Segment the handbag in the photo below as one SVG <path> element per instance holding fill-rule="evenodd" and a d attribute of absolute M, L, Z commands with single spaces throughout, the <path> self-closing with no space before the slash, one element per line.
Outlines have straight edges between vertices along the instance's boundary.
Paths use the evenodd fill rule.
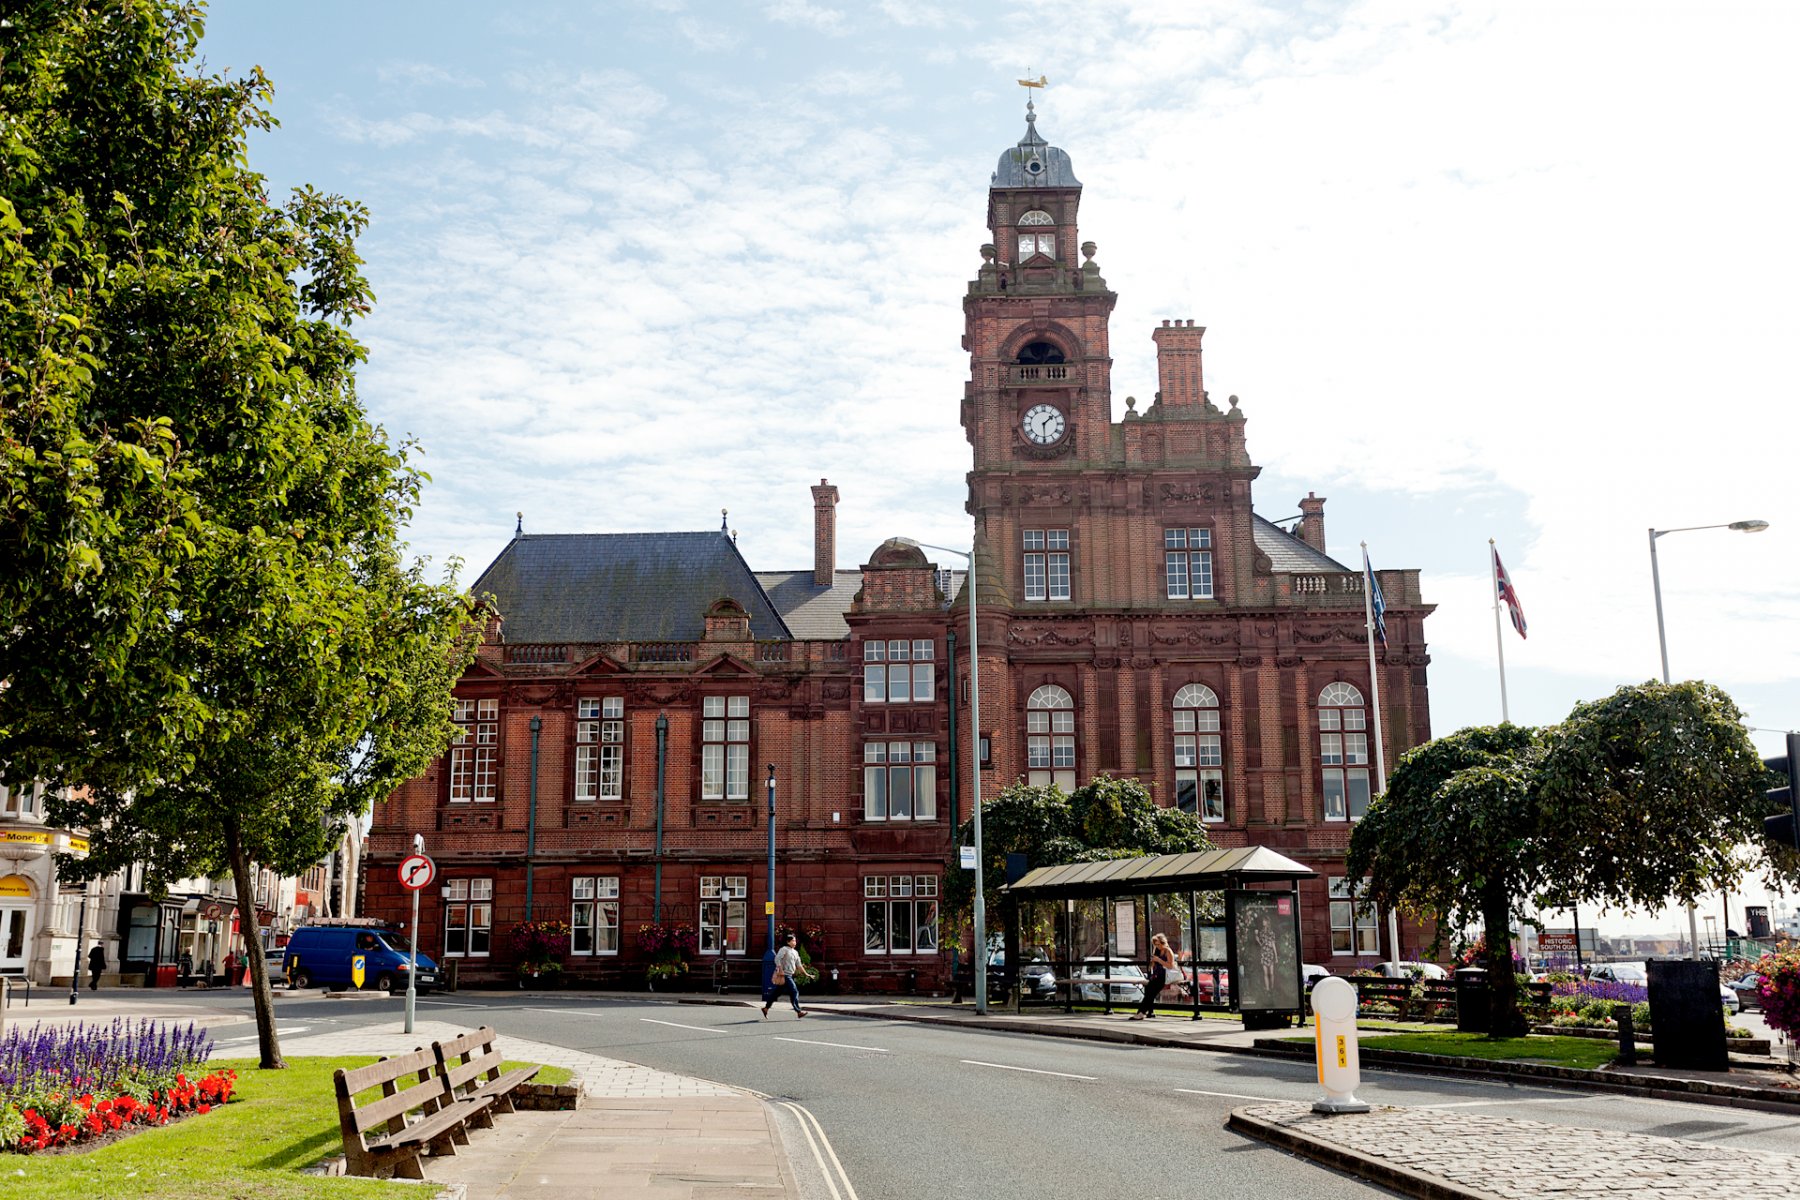
<path fill-rule="evenodd" d="M 785 974 L 781 969 L 777 968 L 772 972 L 771 981 L 773 985 L 778 987 L 784 985 L 788 979 Z"/>

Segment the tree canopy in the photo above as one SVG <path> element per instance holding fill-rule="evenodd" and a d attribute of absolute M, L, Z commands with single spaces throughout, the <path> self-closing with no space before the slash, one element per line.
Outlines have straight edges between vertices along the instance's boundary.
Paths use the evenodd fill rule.
<path fill-rule="evenodd" d="M 10 566 L 0 577 L 0 755 L 8 781 L 44 779 L 63 786 L 46 808 L 51 820 L 90 831 L 90 854 L 58 865 L 74 881 L 143 862 L 152 891 L 183 877 L 233 870 L 243 930 L 256 930 L 250 861 L 290 874 L 306 868 L 369 803 L 423 768 L 450 738 L 449 689 L 475 650 L 475 623 L 451 576 L 435 585 L 405 561 L 401 536 L 425 477 L 366 417 L 353 386 L 364 351 L 348 328 L 373 302 L 354 244 L 367 219 L 360 204 L 306 187 L 277 205 L 247 161 L 248 133 L 273 127 L 265 76 L 230 79 L 196 67 L 201 9 L 173 0 L 25 0 L 0 23 L 0 452 L 0 539 Z M 265 1066 L 279 1065 L 266 968 L 254 933 L 246 937 Z"/>
<path fill-rule="evenodd" d="M 1624 686 L 1602 700 L 1577 705 L 1565 722 L 1538 731 L 1509 725 L 1465 729 L 1415 748 L 1401 758 L 1385 791 L 1354 830 L 1345 870 L 1353 877 L 1367 877 L 1370 899 L 1438 920 L 1441 930 L 1481 922 L 1489 951 L 1496 1032 L 1519 1027 L 1510 962 L 1510 932 L 1521 905 L 1561 908 L 1580 903 L 1652 908 L 1736 884 L 1747 869 L 1793 878 L 1793 857 L 1769 848 L 1762 838 L 1766 775 L 1734 703 L 1719 688 L 1697 682 Z"/>

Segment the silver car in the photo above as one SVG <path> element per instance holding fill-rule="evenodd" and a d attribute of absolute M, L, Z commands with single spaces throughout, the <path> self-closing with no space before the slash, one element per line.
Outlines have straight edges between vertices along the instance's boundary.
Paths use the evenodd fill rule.
<path fill-rule="evenodd" d="M 1147 978 L 1141 966 L 1132 961 L 1113 959 L 1110 964 L 1110 977 L 1107 959 L 1100 957 L 1084 959 L 1072 980 L 1079 1000 L 1105 1003 L 1109 990 L 1111 1002 L 1117 1004 L 1137 1004 L 1142 1002 Z"/>

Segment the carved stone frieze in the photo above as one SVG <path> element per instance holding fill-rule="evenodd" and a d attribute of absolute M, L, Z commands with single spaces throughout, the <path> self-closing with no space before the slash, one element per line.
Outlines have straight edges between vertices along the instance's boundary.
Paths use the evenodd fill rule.
<path fill-rule="evenodd" d="M 1261 666 L 1262 662 L 1262 656 L 1258 655 L 1247 655 L 1240 657 L 1238 661 L 1241 666 L 1247 668 L 1257 668 Z"/>
<path fill-rule="evenodd" d="M 1213 482 L 1191 481 L 1163 482 L 1157 486 L 1157 498 L 1166 503 L 1179 503 L 1210 502 L 1216 500 L 1217 490 Z"/>
<path fill-rule="evenodd" d="M 851 684 L 847 681 L 833 680 L 823 683 L 823 698 L 827 701 L 846 701 L 851 695 Z"/>
<path fill-rule="evenodd" d="M 1239 637 L 1236 629 L 1226 629 L 1215 632 L 1199 626 L 1164 626 L 1160 628 L 1152 627 L 1150 637 L 1153 643 L 1166 646 L 1196 646 L 1203 645 L 1220 646 L 1237 644 Z"/>
<path fill-rule="evenodd" d="M 1022 623 L 1012 625 L 1008 631 L 1009 644 L 1025 647 L 1031 647 L 1043 645 L 1070 646 L 1091 645 L 1093 641 L 1092 629 L 1084 625 L 1068 627 L 1043 623 Z"/>
<path fill-rule="evenodd" d="M 1296 629 L 1295 636 L 1298 640 L 1317 645 L 1332 641 L 1359 644 L 1366 642 L 1366 632 L 1353 626 L 1339 625 L 1313 634 Z"/>
<path fill-rule="evenodd" d="M 521 704 L 539 707 L 548 707 L 559 701 L 566 703 L 568 699 L 568 684 L 519 684 L 508 689 L 507 699 L 509 704 Z"/>
<path fill-rule="evenodd" d="M 677 682 L 658 682 L 642 686 L 638 693 L 645 699 L 657 704 L 674 704 L 687 702 L 693 696 L 693 689 L 690 684 Z"/>
<path fill-rule="evenodd" d="M 1304 658 L 1297 656 L 1278 656 L 1275 660 L 1275 665 L 1279 668 L 1287 669 L 1297 667 L 1303 664 Z"/>
<path fill-rule="evenodd" d="M 1001 486 L 1000 492 L 1002 505 L 1058 504 L 1067 505 L 1074 501 L 1074 491 L 1066 484 L 1018 484 Z"/>
<path fill-rule="evenodd" d="M 1021 456 L 1036 460 L 1051 460 L 1066 456 L 1073 451 L 1075 438 L 1071 435 L 1051 445 L 1041 446 L 1023 439 L 1016 440 L 1015 449 Z"/>

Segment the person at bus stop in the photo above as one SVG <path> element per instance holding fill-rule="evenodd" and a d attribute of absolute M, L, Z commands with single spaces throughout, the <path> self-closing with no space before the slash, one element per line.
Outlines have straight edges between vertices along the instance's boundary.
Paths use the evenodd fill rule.
<path fill-rule="evenodd" d="M 1138 1012 L 1130 1020 L 1141 1020 L 1155 1017 L 1154 1005 L 1159 994 L 1167 985 L 1167 981 L 1176 970 L 1175 956 L 1165 934 L 1157 933 L 1153 935 L 1150 965 L 1150 977 L 1144 989 L 1144 995 Z"/>
<path fill-rule="evenodd" d="M 801 1005 L 798 987 L 798 977 L 802 969 L 802 963 L 797 947 L 797 935 L 791 932 L 786 935 L 785 943 L 776 953 L 774 959 L 774 969 L 763 995 L 762 1016 L 767 1019 L 771 1007 L 781 990 L 786 989 L 797 1017 L 804 1018 L 807 1014 Z"/>

